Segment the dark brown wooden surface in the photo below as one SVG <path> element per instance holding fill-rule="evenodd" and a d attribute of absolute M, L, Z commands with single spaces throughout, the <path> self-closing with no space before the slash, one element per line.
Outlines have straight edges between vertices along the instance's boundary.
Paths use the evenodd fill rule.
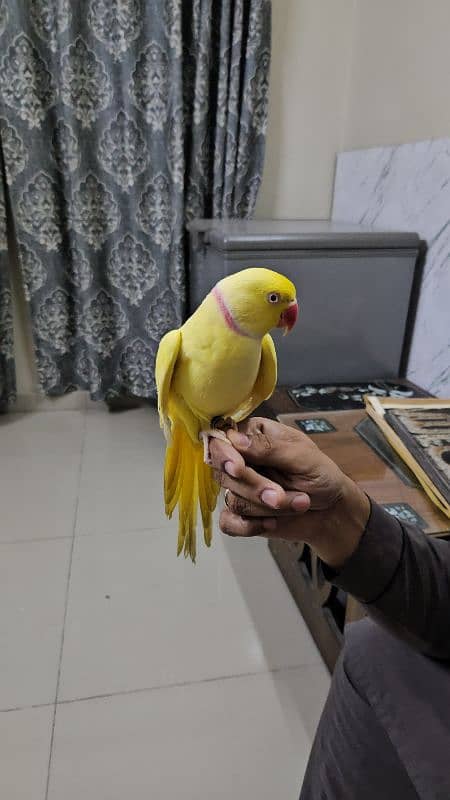
<path fill-rule="evenodd" d="M 354 429 L 357 424 L 367 417 L 364 411 L 342 411 L 331 412 L 280 414 L 278 418 L 283 423 L 297 428 L 295 420 L 319 418 L 328 420 L 336 429 L 336 431 L 311 435 L 311 439 L 348 475 L 370 496 L 379 503 L 408 503 L 426 523 L 425 533 L 436 535 L 441 535 L 450 531 L 450 521 L 431 501 L 422 488 L 415 488 L 405 484 L 402 480 L 375 452 L 359 435 Z"/>

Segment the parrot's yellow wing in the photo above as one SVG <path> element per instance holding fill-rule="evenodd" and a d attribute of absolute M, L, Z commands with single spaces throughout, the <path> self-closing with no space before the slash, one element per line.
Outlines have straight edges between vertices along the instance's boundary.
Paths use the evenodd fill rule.
<path fill-rule="evenodd" d="M 275 388 L 277 380 L 277 359 L 276 352 L 272 337 L 267 333 L 262 340 L 260 365 L 258 374 L 251 394 L 237 410 L 230 415 L 237 422 L 242 421 L 254 411 L 263 401 L 268 399 L 272 394 Z"/>
<path fill-rule="evenodd" d="M 196 529 L 197 505 L 200 505 L 206 545 L 211 544 L 212 528 L 212 514 L 216 504 L 219 488 L 213 477 L 212 470 L 203 461 L 203 450 L 201 445 L 191 434 L 197 426 L 192 411 L 188 409 L 182 398 L 171 391 L 171 384 L 175 366 L 181 350 L 182 338 L 181 328 L 166 334 L 160 342 L 156 360 L 155 374 L 158 396 L 158 408 L 161 426 L 164 430 L 168 442 L 166 453 L 164 476 L 164 491 L 166 512 L 170 519 L 177 503 L 179 508 L 178 555 L 184 548 L 185 556 L 190 555 L 195 562 L 196 552 Z"/>
<path fill-rule="evenodd" d="M 170 433 L 170 423 L 168 417 L 169 394 L 172 377 L 175 365 L 180 351 L 182 338 L 181 329 L 176 329 L 167 333 L 162 339 L 159 346 L 156 358 L 155 372 L 158 400 L 158 410 L 161 427 L 163 428 L 166 438 L 169 439 Z"/>

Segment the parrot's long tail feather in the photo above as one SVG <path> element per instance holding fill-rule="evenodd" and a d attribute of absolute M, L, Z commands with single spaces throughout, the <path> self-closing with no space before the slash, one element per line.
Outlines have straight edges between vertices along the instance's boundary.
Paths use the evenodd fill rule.
<path fill-rule="evenodd" d="M 164 490 L 166 513 L 170 519 L 177 504 L 179 513 L 178 546 L 178 555 L 184 550 L 185 558 L 189 555 L 194 562 L 196 554 L 196 525 L 198 504 L 200 508 L 204 532 L 205 543 L 210 547 L 212 535 L 212 514 L 216 505 L 219 488 L 213 477 L 211 468 L 204 463 L 202 443 L 194 443 L 181 422 L 175 422 L 172 428 L 171 440 L 166 452 L 164 479 Z"/>

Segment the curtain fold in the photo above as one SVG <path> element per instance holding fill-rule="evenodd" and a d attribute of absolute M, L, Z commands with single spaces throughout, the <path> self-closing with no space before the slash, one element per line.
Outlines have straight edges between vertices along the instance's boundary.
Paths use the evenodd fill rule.
<path fill-rule="evenodd" d="M 59 395 L 77 388 L 87 389 L 94 399 L 107 399 L 125 393 L 148 398 L 155 396 L 154 361 L 160 336 L 182 321 L 185 305 L 187 254 L 185 224 L 195 217 L 246 217 L 253 212 L 263 167 L 270 53 L 270 0 L 108 0 L 83 0 L 75 5 L 66 0 L 17 0 L 13 7 L 0 0 L 0 139 L 5 174 L 0 186 L 0 409 L 13 400 L 15 388 L 12 336 L 11 294 L 7 274 L 5 193 L 11 210 L 26 298 L 29 303 L 38 373 L 42 390 L 49 395 Z"/>
<path fill-rule="evenodd" d="M 7 256 L 8 249 L 7 230 L 7 217 L 6 198 L 4 188 L 4 177 L 2 181 L 0 172 L 0 413 L 6 410 L 16 400 L 16 382 L 14 362 L 12 295 Z M 2 166 L 2 155 L 0 151 L 0 170 Z"/>

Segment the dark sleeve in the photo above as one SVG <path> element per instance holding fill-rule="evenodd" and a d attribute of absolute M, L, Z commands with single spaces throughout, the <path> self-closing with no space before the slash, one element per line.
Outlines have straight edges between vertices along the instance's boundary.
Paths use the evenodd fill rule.
<path fill-rule="evenodd" d="M 336 572 L 323 564 L 322 569 L 326 579 L 352 595 L 363 604 L 368 614 L 399 637 L 427 655 L 441 659 L 450 660 L 450 542 L 426 535 L 417 527 L 402 523 L 371 500 L 371 512 L 367 526 L 356 550 L 340 570 Z"/>

